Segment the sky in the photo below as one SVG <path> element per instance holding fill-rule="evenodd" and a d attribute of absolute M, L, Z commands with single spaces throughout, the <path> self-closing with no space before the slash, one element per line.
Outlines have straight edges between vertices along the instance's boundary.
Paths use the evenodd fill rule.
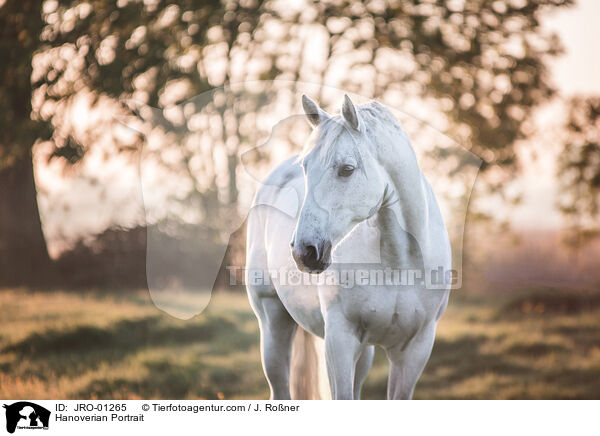
<path fill-rule="evenodd" d="M 570 95 L 580 93 L 600 93 L 600 0 L 579 0 L 575 6 L 550 15 L 544 22 L 547 27 L 557 32 L 561 36 L 566 53 L 552 63 L 552 74 L 556 83 L 564 93 Z"/>

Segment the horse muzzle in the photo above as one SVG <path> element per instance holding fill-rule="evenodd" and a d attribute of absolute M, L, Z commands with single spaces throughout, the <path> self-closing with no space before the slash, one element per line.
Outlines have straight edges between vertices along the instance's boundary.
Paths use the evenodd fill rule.
<path fill-rule="evenodd" d="M 292 249 L 292 256 L 297 266 L 300 271 L 315 274 L 323 273 L 331 264 L 331 251 L 332 245 L 330 241 L 326 240 L 324 241 L 301 241 L 297 244 L 293 242 L 290 245 Z"/>

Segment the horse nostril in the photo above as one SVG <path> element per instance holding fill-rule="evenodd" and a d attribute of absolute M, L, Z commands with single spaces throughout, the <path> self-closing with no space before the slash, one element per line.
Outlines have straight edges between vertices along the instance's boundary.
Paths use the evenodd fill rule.
<path fill-rule="evenodd" d="M 304 258 L 314 262 L 318 261 L 318 253 L 317 248 L 313 245 L 305 245 L 304 250 Z"/>
<path fill-rule="evenodd" d="M 318 241 L 310 241 L 310 242 L 299 239 L 295 247 L 291 251 L 293 259 L 300 270 L 303 271 L 313 273 L 319 273 L 325 270 L 329 265 L 330 243 Z M 294 244 L 295 237 L 290 244 L 292 247 Z"/>
<path fill-rule="evenodd" d="M 289 244 L 291 248 L 294 248 L 294 240 L 291 240 Z"/>

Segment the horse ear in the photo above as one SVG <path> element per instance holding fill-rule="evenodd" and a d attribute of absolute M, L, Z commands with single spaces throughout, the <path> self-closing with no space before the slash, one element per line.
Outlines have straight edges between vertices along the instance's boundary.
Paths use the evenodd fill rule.
<path fill-rule="evenodd" d="M 344 118 L 349 124 L 353 129 L 358 130 L 359 126 L 359 121 L 357 113 L 354 105 L 350 98 L 346 94 L 345 96 L 344 103 L 342 109 L 342 114 Z"/>
<path fill-rule="evenodd" d="M 306 115 L 310 123 L 315 127 L 319 125 L 322 120 L 328 117 L 327 113 L 318 107 L 318 106 L 315 102 L 305 95 L 302 95 L 302 105 Z"/>

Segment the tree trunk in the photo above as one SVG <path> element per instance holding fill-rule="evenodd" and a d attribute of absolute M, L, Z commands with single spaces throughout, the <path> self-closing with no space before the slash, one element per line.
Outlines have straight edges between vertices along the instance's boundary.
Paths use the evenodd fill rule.
<path fill-rule="evenodd" d="M 48 255 L 46 244 L 42 230 L 37 201 L 37 195 L 34 178 L 32 159 L 30 153 L 23 153 L 21 157 L 10 166 L 0 169 L 0 286 L 14 286 L 41 285 L 46 284 L 51 272 L 51 262 Z"/>

